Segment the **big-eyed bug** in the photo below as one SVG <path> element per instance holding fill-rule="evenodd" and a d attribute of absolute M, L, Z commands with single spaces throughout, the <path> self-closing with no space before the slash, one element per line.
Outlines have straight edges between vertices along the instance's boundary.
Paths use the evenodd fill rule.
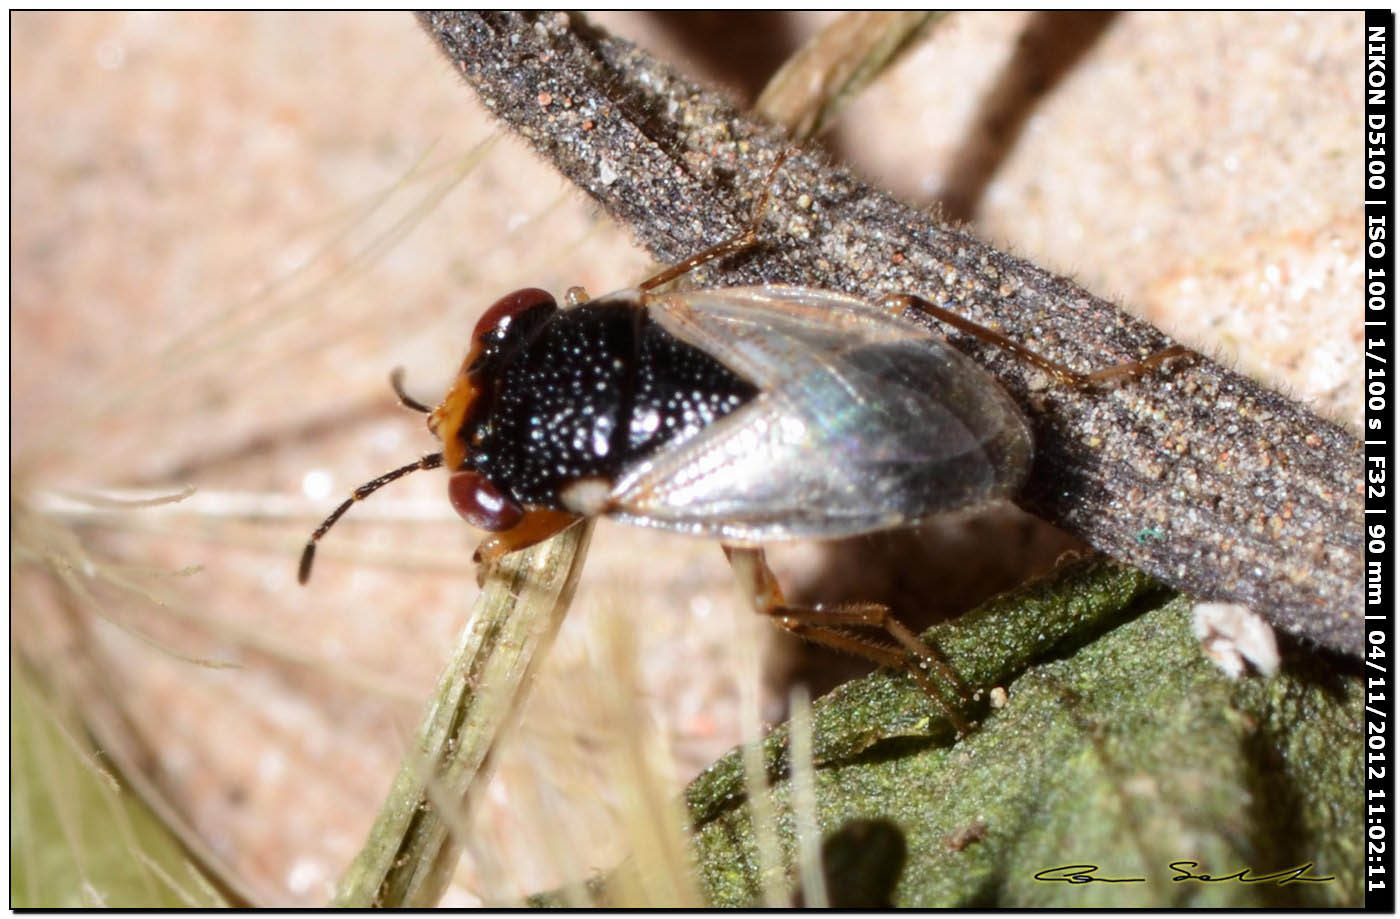
<path fill-rule="evenodd" d="M 1029 469 L 1033 442 L 1025 416 L 991 374 L 904 313 L 916 309 L 1014 353 L 1067 385 L 1084 386 L 1132 375 L 1184 352 L 1176 347 L 1093 374 L 1080 374 L 913 294 L 887 295 L 874 302 L 831 291 L 778 285 L 657 292 L 658 288 L 705 263 L 755 246 L 771 186 L 784 157 L 774 164 L 748 230 L 622 291 L 595 299 L 572 287 L 562 309 L 546 291 L 528 287 L 501 298 L 477 322 L 466 359 L 442 403 L 431 409 L 405 394 L 398 370 L 392 384 L 404 405 L 422 412 L 443 449 L 359 486 L 312 534 L 302 555 L 298 580 L 307 581 L 317 542 L 353 503 L 411 471 L 446 466 L 451 505 L 472 525 L 489 532 L 473 556 L 482 565 L 548 538 L 582 518 L 603 515 L 634 524 L 718 539 L 755 610 L 803 638 L 908 672 L 945 709 L 961 732 L 966 725 L 941 699 L 927 673 L 931 666 L 961 690 L 956 677 L 919 638 L 878 603 L 803 608 L 788 604 L 759 546 L 772 541 L 834 539 L 917 524 L 941 513 L 984 504 L 1018 492 Z M 883 630 L 895 648 L 852 632 L 853 628 Z"/>

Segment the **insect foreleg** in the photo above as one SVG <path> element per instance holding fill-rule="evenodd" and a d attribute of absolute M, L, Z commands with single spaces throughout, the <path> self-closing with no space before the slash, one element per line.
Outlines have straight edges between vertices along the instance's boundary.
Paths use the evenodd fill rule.
<path fill-rule="evenodd" d="M 932 666 L 966 698 L 966 686 L 939 656 L 913 632 L 897 620 L 885 605 L 874 603 L 846 604 L 836 608 L 800 607 L 787 604 L 777 580 L 760 549 L 723 545 L 724 550 L 742 589 L 756 612 L 772 619 L 777 625 L 802 638 L 909 674 L 944 711 L 960 736 L 968 734 L 969 724 L 942 698 L 925 669 Z M 903 648 L 895 648 L 842 631 L 843 627 L 882 629 Z"/>
<path fill-rule="evenodd" d="M 488 536 L 477 546 L 472 559 L 478 566 L 477 574 L 478 586 L 482 584 L 489 569 L 501 557 L 512 552 L 530 547 L 561 532 L 582 518 L 570 513 L 545 509 L 533 509 L 527 511 L 517 524 L 509 529 Z"/>
<path fill-rule="evenodd" d="M 638 289 L 644 292 L 654 289 L 711 261 L 739 253 L 756 245 L 758 241 L 758 230 L 768 203 L 772 186 L 778 171 L 792 152 L 791 147 L 778 156 L 765 181 L 749 225 L 745 230 L 733 237 L 670 266 L 639 284 Z"/>
<path fill-rule="evenodd" d="M 1000 333 L 967 319 L 917 296 L 906 294 L 890 294 L 881 298 L 880 302 L 885 308 L 898 312 L 911 309 L 917 309 L 980 340 L 1004 349 L 1049 374 L 1063 384 L 1081 388 L 1087 388 L 1104 382 L 1136 376 L 1170 359 L 1191 354 L 1187 348 L 1177 345 L 1163 349 L 1143 359 L 1125 362 L 1092 373 L 1082 373 L 1045 357 Z"/>

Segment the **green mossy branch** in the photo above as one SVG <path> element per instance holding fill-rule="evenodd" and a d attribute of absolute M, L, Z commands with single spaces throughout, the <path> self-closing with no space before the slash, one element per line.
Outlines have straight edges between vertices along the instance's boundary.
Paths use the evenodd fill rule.
<path fill-rule="evenodd" d="M 1230 680 L 1204 657 L 1190 632 L 1189 605 L 1133 570 L 1100 560 L 1074 564 L 926 634 L 972 684 L 1005 686 L 1010 696 L 1004 708 L 987 712 L 979 729 L 956 744 L 936 709 L 902 676 L 881 672 L 842 686 L 814 706 L 814 765 L 828 881 L 834 903 L 852 906 L 1335 906 L 1361 903 L 1360 681 L 1291 653 L 1278 677 Z M 754 905 L 760 890 L 741 755 L 736 750 L 698 777 L 687 790 L 702 889 L 715 906 Z M 779 837 L 786 860 L 794 853 L 786 725 L 763 743 Z M 1255 876 L 1311 862 L 1307 876 L 1335 878 L 1319 882 L 1263 883 L 1176 881 L 1172 861 L 1197 861 L 1195 872 L 1223 876 L 1248 867 Z M 1144 878 L 1128 884 L 1073 884 L 1035 879 L 1038 871 L 1073 864 L 1098 864 L 1098 876 Z M 872 866 L 880 866 L 890 883 L 880 890 L 870 887 Z"/>
<path fill-rule="evenodd" d="M 1359 905 L 1362 899 L 1361 678 L 1287 646 L 1279 675 L 1231 680 L 1203 655 L 1190 627 L 1190 603 L 1139 572 L 1100 558 L 1074 562 L 924 634 L 971 684 L 1006 689 L 1008 701 L 996 711 L 983 704 L 979 729 L 957 742 L 943 714 L 905 675 L 881 671 L 839 687 L 813 706 L 813 768 L 827 886 L 832 904 L 851 908 L 887 906 L 1312 907 Z M 797 895 L 788 725 L 780 725 L 761 744 L 781 864 L 760 865 L 741 749 L 730 752 L 694 780 L 686 791 L 699 887 L 712 906 L 760 906 L 763 878 Z M 1296 880 L 1202 882 L 1186 874 L 1224 877 L 1246 869 L 1255 877 L 1304 866 Z M 1074 865 L 1099 878 L 1141 878 L 1127 883 L 1068 883 L 1061 868 Z M 597 903 L 609 903 L 609 879 L 600 877 L 588 886 Z M 537 896 L 536 905 L 562 904 L 558 893 Z"/>

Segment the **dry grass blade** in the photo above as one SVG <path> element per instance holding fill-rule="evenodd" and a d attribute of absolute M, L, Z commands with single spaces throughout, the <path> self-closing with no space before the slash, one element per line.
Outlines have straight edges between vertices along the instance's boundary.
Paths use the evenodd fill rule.
<path fill-rule="evenodd" d="M 341 881 L 334 903 L 344 907 L 435 906 L 446 886 L 461 850 L 453 829 L 464 825 L 461 809 L 488 774 L 490 752 L 509 723 L 538 657 L 549 646 L 573 597 L 592 527 L 585 522 L 534 548 L 509 556 L 489 575 L 460 644 L 441 677 L 414 746 L 405 761 L 365 845 Z"/>
<path fill-rule="evenodd" d="M 817 135 L 837 118 L 841 109 L 947 13 L 850 12 L 831 24 L 791 57 L 769 81 L 753 108 L 757 115 L 787 127 L 791 138 L 800 142 Z"/>
<path fill-rule="evenodd" d="M 823 910 L 830 905 L 822 865 L 822 832 L 819 824 L 813 750 L 811 701 L 803 687 L 794 688 L 791 702 L 792 716 L 789 729 L 791 746 L 792 808 L 798 854 L 797 859 L 804 906 Z"/>

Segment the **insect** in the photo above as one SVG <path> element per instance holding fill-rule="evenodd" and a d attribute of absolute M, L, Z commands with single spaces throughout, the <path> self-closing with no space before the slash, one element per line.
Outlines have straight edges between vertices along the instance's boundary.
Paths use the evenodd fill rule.
<path fill-rule="evenodd" d="M 1178 347 L 1088 376 L 1077 373 L 914 295 L 899 294 L 872 301 L 827 290 L 779 285 L 658 292 L 661 287 L 699 266 L 755 246 L 772 181 L 785 156 L 776 162 L 746 231 L 661 271 L 634 287 L 591 300 L 581 288 L 570 288 L 563 308 L 545 291 L 528 287 L 501 298 L 477 321 L 462 369 L 442 402 L 431 408 L 405 393 L 400 370 L 391 379 L 402 404 L 423 413 L 443 449 L 361 485 L 312 533 L 301 558 L 299 581 L 306 583 L 318 541 L 355 502 L 414 470 L 447 467 L 449 501 L 466 521 L 488 533 L 474 555 L 479 565 L 542 541 L 585 517 L 608 516 L 628 523 L 718 539 L 754 609 L 805 639 L 906 671 L 947 710 L 961 732 L 966 726 L 939 695 L 929 675 L 935 669 L 962 692 L 962 685 L 936 654 L 881 603 L 804 607 L 789 605 L 759 546 L 779 540 L 827 540 L 913 525 L 949 511 L 985 504 L 1017 493 L 1027 475 L 1033 450 L 1029 424 L 1013 400 L 987 371 L 904 313 L 918 309 L 1014 352 L 1069 385 L 1083 386 L 1136 373 L 1182 351 Z M 881 631 L 894 645 L 865 637 Z"/>

